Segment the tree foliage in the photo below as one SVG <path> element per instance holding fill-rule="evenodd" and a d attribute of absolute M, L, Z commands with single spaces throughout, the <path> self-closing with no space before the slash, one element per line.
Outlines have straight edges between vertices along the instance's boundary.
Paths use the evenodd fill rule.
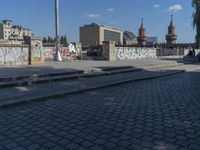
<path fill-rule="evenodd" d="M 43 39 L 43 43 L 47 43 L 47 40 L 45 36 Z"/>
<path fill-rule="evenodd" d="M 194 7 L 193 18 L 193 27 L 196 28 L 196 41 L 199 48 L 200 42 L 200 0 L 192 0 L 192 7 Z"/>
<path fill-rule="evenodd" d="M 68 47 L 69 44 L 68 43 L 66 34 L 64 37 L 63 34 L 60 38 L 60 44 L 65 47 Z M 43 39 L 43 43 L 55 43 L 55 39 L 49 36 L 46 38 L 45 36 Z"/>
<path fill-rule="evenodd" d="M 61 36 L 60 40 L 60 44 L 64 46 L 64 47 L 68 47 L 68 43 L 67 38 L 66 36 Z"/>

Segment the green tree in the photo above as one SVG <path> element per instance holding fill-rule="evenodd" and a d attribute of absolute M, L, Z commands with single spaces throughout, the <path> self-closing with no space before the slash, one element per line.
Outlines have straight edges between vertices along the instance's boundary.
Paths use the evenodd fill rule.
<path fill-rule="evenodd" d="M 50 37 L 50 43 L 54 43 L 54 41 L 52 37 Z"/>
<path fill-rule="evenodd" d="M 48 36 L 47 41 L 47 43 L 50 43 L 51 42 L 51 38 L 52 37 Z"/>
<path fill-rule="evenodd" d="M 43 37 L 43 43 L 47 43 L 47 41 L 46 37 Z"/>
<path fill-rule="evenodd" d="M 63 37 L 63 43 L 64 41 L 63 45 L 64 47 L 68 47 L 69 44 L 68 43 L 66 35 Z"/>
<path fill-rule="evenodd" d="M 192 0 L 192 7 L 194 7 L 193 18 L 193 27 L 195 28 L 196 26 L 196 39 L 197 45 L 199 48 L 200 42 L 200 0 Z"/>
<path fill-rule="evenodd" d="M 62 35 L 60 38 L 60 44 L 63 45 L 64 45 L 64 37 Z"/>

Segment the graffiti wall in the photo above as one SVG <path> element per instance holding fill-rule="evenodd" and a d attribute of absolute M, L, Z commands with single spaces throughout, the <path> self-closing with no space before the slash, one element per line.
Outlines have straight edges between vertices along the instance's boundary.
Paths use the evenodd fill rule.
<path fill-rule="evenodd" d="M 0 65 L 28 65 L 29 52 L 29 48 L 27 47 L 0 47 Z"/>
<path fill-rule="evenodd" d="M 116 57 L 119 60 L 124 60 L 139 59 L 153 58 L 157 58 L 156 53 L 156 49 L 154 48 L 149 48 L 133 47 L 115 47 Z"/>
<path fill-rule="evenodd" d="M 78 54 L 77 50 L 73 44 L 70 44 L 69 47 L 61 47 L 60 50 L 60 54 L 63 60 L 71 59 L 75 59 L 78 55 Z M 44 60 L 46 61 L 50 60 L 49 61 L 53 60 L 56 53 L 56 48 L 54 47 L 43 47 L 43 52 Z"/>
<path fill-rule="evenodd" d="M 53 60 L 56 53 L 56 48 L 54 47 L 43 47 L 43 53 L 44 59 L 45 61 L 49 60 L 49 61 Z M 68 48 L 64 47 L 62 48 L 60 48 L 60 52 L 62 59 L 69 59 L 71 55 L 70 50 L 69 52 Z"/>

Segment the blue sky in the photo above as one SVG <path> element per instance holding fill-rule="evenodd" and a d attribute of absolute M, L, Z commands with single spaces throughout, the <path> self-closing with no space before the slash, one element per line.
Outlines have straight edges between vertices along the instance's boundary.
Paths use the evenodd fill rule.
<path fill-rule="evenodd" d="M 167 32 L 167 27 L 170 21 L 170 15 L 173 14 L 174 16 L 174 21 L 177 28 L 178 42 L 193 42 L 194 40 L 195 33 L 192 26 L 192 17 L 193 9 L 191 6 L 191 0 L 60 0 L 60 21 L 61 34 L 66 35 L 70 41 L 79 41 L 79 27 L 85 24 L 88 24 L 94 22 L 111 26 L 116 27 L 124 31 L 126 30 L 131 31 L 138 36 L 138 29 L 141 23 L 141 18 L 144 18 L 144 22 L 147 32 L 147 36 L 157 36 L 160 43 L 165 41 L 165 35 Z M 35 35 L 44 36 L 54 36 L 54 0 L 1 0 L 0 11 L 0 20 L 7 19 L 13 20 L 14 24 L 19 24 L 32 29 Z"/>

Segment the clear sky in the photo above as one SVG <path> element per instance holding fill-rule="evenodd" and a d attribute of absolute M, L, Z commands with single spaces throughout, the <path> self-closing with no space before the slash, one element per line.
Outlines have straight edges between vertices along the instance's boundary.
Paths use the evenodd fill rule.
<path fill-rule="evenodd" d="M 144 24 L 147 31 L 147 36 L 157 36 L 160 43 L 165 41 L 165 35 L 167 32 L 167 27 L 170 21 L 170 15 L 173 14 L 178 36 L 178 42 L 194 42 L 195 33 L 192 26 L 192 17 L 193 9 L 191 5 L 191 0 L 60 0 L 60 22 L 61 34 L 66 35 L 70 41 L 79 41 L 79 27 L 85 24 L 89 24 L 93 22 L 108 25 L 119 28 L 124 31 L 126 30 L 131 31 L 138 36 L 138 29 L 141 23 L 141 18 L 144 18 Z M 18 24 L 26 27 L 31 28 L 34 34 L 40 36 L 54 36 L 55 31 L 54 28 L 54 0 L 0 0 L 0 20 L 6 19 L 13 20 L 14 24 Z"/>

